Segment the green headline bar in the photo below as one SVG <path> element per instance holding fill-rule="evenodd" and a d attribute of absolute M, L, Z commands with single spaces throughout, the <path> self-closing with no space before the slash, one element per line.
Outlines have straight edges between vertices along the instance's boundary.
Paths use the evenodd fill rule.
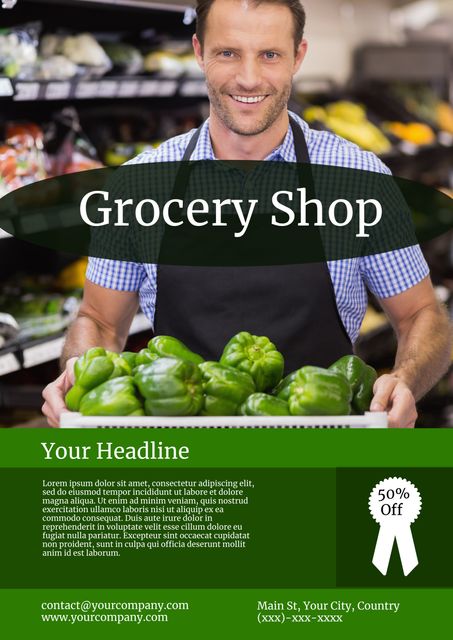
<path fill-rule="evenodd" d="M 175 467 L 281 467 L 446 467 L 453 465 L 453 430 L 441 430 L 258 430 L 171 429 L 67 430 L 49 429 L 27 430 L 0 430 L 0 467 L 76 468 Z M 147 448 L 157 451 L 160 443 L 163 447 L 188 448 L 183 459 L 129 459 L 126 454 L 146 443 L 155 443 Z M 107 457 L 98 458 L 98 447 L 105 451 L 104 443 L 111 443 L 111 460 Z M 46 450 L 42 443 L 52 450 L 46 460 Z M 88 447 L 84 457 L 83 447 Z"/>

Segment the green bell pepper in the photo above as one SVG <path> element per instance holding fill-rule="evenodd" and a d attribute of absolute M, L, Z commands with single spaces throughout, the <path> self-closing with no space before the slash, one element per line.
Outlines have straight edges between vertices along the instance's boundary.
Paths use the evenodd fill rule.
<path fill-rule="evenodd" d="M 155 336 L 148 344 L 148 349 L 159 357 L 163 357 L 178 358 L 192 363 L 196 365 L 201 364 L 204 360 L 201 356 L 193 352 L 184 345 L 181 341 L 174 337 L 161 335 L 162 336 Z"/>
<path fill-rule="evenodd" d="M 74 386 L 70 389 L 66 395 L 65 400 L 67 408 L 71 411 L 78 411 L 81 400 L 87 392 L 103 383 L 107 380 L 131 374 L 131 368 L 125 358 L 114 352 L 108 351 L 100 347 L 95 347 L 86 351 L 76 362 L 74 366 L 74 373 L 75 381 Z"/>
<path fill-rule="evenodd" d="M 350 383 L 353 395 L 352 400 L 352 409 L 358 413 L 363 413 L 369 409 L 370 403 L 373 396 L 373 387 L 377 377 L 376 371 L 357 356 L 352 355 L 342 357 L 331 365 L 328 369 L 342 373 Z"/>
<path fill-rule="evenodd" d="M 290 414 L 287 402 L 277 397 L 263 393 L 254 393 L 248 397 L 246 401 L 240 406 L 240 414 L 246 416 L 289 416 Z"/>
<path fill-rule="evenodd" d="M 120 354 L 120 355 L 128 364 L 131 370 L 135 368 L 136 364 L 136 361 L 137 353 L 133 352 L 126 351 L 121 353 Z"/>
<path fill-rule="evenodd" d="M 94 347 L 89 349 L 76 360 L 74 367 L 74 373 L 76 378 L 78 377 L 87 363 L 88 362 L 96 357 L 101 356 L 106 356 L 107 353 L 105 349 L 101 347 Z"/>
<path fill-rule="evenodd" d="M 283 400 L 288 401 L 290 393 L 290 387 L 291 383 L 295 380 L 297 374 L 300 369 L 294 371 L 281 380 L 279 384 L 274 389 L 272 392 L 272 395 L 276 396 Z M 323 371 L 323 369 L 318 367 L 308 365 L 304 368 L 306 372 L 311 371 Z"/>
<path fill-rule="evenodd" d="M 68 392 L 65 397 L 65 401 L 67 408 L 71 411 L 78 411 L 81 400 L 86 393 L 109 379 L 113 372 L 115 367 L 113 360 L 103 348 L 92 348 L 87 351 L 75 362 L 74 371 L 75 381 L 73 386 Z"/>
<path fill-rule="evenodd" d="M 142 365 L 146 365 L 150 364 L 156 360 L 159 356 L 151 351 L 147 347 L 139 351 L 136 355 L 135 363 L 135 367 Z"/>
<path fill-rule="evenodd" d="M 219 363 L 234 367 L 251 375 L 255 383 L 256 391 L 262 391 L 273 388 L 280 380 L 282 376 L 284 368 L 284 359 L 282 354 L 278 351 L 273 343 L 266 336 L 256 336 L 246 332 L 240 332 L 231 338 L 225 347 Z"/>
<path fill-rule="evenodd" d="M 197 415 L 201 409 L 203 402 L 202 376 L 198 366 L 188 361 L 175 358 L 160 357 L 149 365 L 144 366 L 136 373 L 134 378 L 141 394 L 145 400 L 145 415 L 164 416 L 188 416 Z"/>
<path fill-rule="evenodd" d="M 292 372 L 282 379 L 277 386 L 273 390 L 271 394 L 285 401 L 287 401 L 289 397 L 290 387 L 291 384 L 294 380 L 297 374 L 298 370 Z"/>
<path fill-rule="evenodd" d="M 138 398 L 133 378 L 129 376 L 125 376 L 108 380 L 85 394 L 80 403 L 80 412 L 85 416 L 144 416 L 142 401 Z"/>
<path fill-rule="evenodd" d="M 201 411 L 201 415 L 214 416 L 228 416 L 237 415 L 240 406 L 250 394 L 254 393 L 255 389 L 254 382 L 250 375 L 232 367 L 226 366 L 216 362 L 207 361 L 199 365 L 202 374 L 204 397 Z"/>
<path fill-rule="evenodd" d="M 358 357 L 354 355 L 345 355 L 329 366 L 329 370 L 333 370 L 341 372 L 346 377 L 350 384 L 353 392 L 357 389 L 363 375 L 366 364 Z"/>
<path fill-rule="evenodd" d="M 119 354 L 115 353 L 116 352 L 107 351 L 107 355 L 111 358 L 114 365 L 114 369 L 110 377 L 111 379 L 124 376 L 130 376 L 132 372 L 132 369 L 129 364 L 128 361 Z"/>
<path fill-rule="evenodd" d="M 362 414 L 370 409 L 371 401 L 373 397 L 373 388 L 377 378 L 377 372 L 373 367 L 366 365 L 362 379 L 353 395 L 352 406 L 357 413 Z"/>
<path fill-rule="evenodd" d="M 349 415 L 351 410 L 350 403 L 352 395 L 351 388 L 347 380 L 341 373 L 316 367 L 303 367 L 298 371 L 294 381 L 290 384 L 290 393 L 288 402 L 290 413 L 294 415 L 310 416 L 321 415 Z"/>

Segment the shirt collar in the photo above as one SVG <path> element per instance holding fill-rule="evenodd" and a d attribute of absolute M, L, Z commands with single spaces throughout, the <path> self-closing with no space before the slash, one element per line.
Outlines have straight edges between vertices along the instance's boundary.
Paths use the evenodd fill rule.
<path fill-rule="evenodd" d="M 199 160 L 215 160 L 215 158 L 209 133 L 209 118 L 203 123 L 197 143 L 191 158 L 192 161 Z M 265 159 L 267 161 L 275 161 L 296 162 L 296 155 L 294 147 L 294 138 L 291 126 L 288 126 L 288 131 L 281 145 L 272 151 Z M 298 116 L 289 110 L 289 115 L 295 119 L 301 126 L 307 138 L 309 131 L 309 126 Z"/>

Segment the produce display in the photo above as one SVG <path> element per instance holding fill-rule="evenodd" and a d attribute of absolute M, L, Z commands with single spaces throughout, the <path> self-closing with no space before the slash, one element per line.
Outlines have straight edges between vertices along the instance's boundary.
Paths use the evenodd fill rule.
<path fill-rule="evenodd" d="M 81 129 L 77 114 L 73 108 L 66 108 L 55 118 L 61 128 L 60 137 L 54 140 L 51 134 L 46 135 L 45 128 L 31 122 L 7 122 L 4 128 L 5 133 L 3 142 L 0 138 L 0 197 L 14 190 L 43 179 L 65 174 L 103 167 L 97 156 L 96 151 Z M 40 205 L 38 198 L 43 198 L 42 203 L 51 204 L 51 198 L 56 196 L 58 187 L 54 182 L 48 182 L 43 184 L 38 197 L 35 190 L 32 204 Z M 22 204 L 26 203 L 27 194 L 22 194 Z M 46 144 L 53 147 L 52 153 L 46 150 Z M 50 125 L 49 130 L 55 129 Z"/>
<path fill-rule="evenodd" d="M 88 260 L 85 256 L 71 263 L 60 271 L 55 282 L 55 286 L 62 291 L 69 291 L 82 290 L 85 282 L 85 276 Z"/>
<path fill-rule="evenodd" d="M 127 352 L 117 354 L 100 347 L 92 347 L 76 361 L 74 369 L 75 383 L 66 395 L 67 408 L 87 416 L 261 416 L 329 416 L 359 414 L 368 411 L 377 374 L 374 369 L 354 355 L 342 357 L 327 369 L 306 365 L 283 378 L 284 358 L 273 343 L 266 336 L 256 336 L 244 331 L 233 336 L 224 349 L 219 362 L 206 361 L 173 336 L 156 336 L 139 353 Z"/>
<path fill-rule="evenodd" d="M 203 73 L 198 66 L 195 56 L 187 50 L 187 44 L 183 52 L 171 50 L 171 47 L 161 50 L 157 50 L 149 53 L 144 57 L 143 64 L 144 70 L 151 73 L 157 73 L 168 78 L 176 78 L 185 75 L 188 77 L 202 77 Z"/>
<path fill-rule="evenodd" d="M 44 60 L 48 60 L 57 58 L 65 60 L 69 62 L 74 71 L 73 75 L 82 74 L 86 76 L 98 77 L 103 75 L 112 68 L 112 62 L 103 48 L 97 41 L 93 35 L 89 33 L 84 33 L 71 36 L 61 36 L 57 34 L 48 34 L 43 37 L 40 44 L 40 55 Z"/>
<path fill-rule="evenodd" d="M 78 308 L 79 302 L 76 297 L 50 293 L 48 294 L 26 294 L 17 299 L 6 296 L 0 296 L 0 307 L 1 311 L 12 316 L 19 327 L 19 331 L 16 337 L 19 341 L 42 337 L 62 331 L 73 321 Z"/>
<path fill-rule="evenodd" d="M 430 126 L 426 124 L 417 122 L 404 123 L 398 122 L 384 122 L 383 127 L 385 131 L 404 141 L 409 142 L 417 146 L 432 144 L 435 140 L 435 136 L 434 132 Z"/>
<path fill-rule="evenodd" d="M 328 101 L 328 96 L 320 97 L 321 104 L 316 104 L 316 98 L 309 104 L 302 99 L 304 105 L 303 116 L 313 127 L 330 131 L 360 146 L 379 155 L 388 153 L 394 148 L 399 148 L 399 142 L 406 142 L 417 147 L 436 144 L 438 131 L 453 133 L 453 107 L 447 102 L 441 99 L 430 86 L 422 85 L 388 84 L 378 89 L 371 90 L 359 95 L 364 104 L 349 100 Z"/>
<path fill-rule="evenodd" d="M 1 30 L 0 35 L 0 72 L 4 75 L 11 77 L 19 77 L 23 74 L 27 74 L 33 67 L 37 60 L 37 53 L 39 29 L 39 23 L 30 23 L 30 24 Z"/>
<path fill-rule="evenodd" d="M 380 129 L 368 119 L 366 109 L 361 105 L 348 101 L 340 101 L 327 104 L 323 107 L 317 106 L 313 106 L 306 108 L 303 115 L 308 123 L 320 122 L 328 129 L 336 134 L 349 140 L 355 143 L 364 149 L 371 151 L 377 154 L 382 154 L 390 151 L 392 145 L 390 141 Z"/>
<path fill-rule="evenodd" d="M 104 43 L 103 48 L 113 64 L 113 70 L 128 75 L 134 75 L 143 71 L 143 58 L 139 50 L 131 45 L 122 43 L 114 43 Z"/>
<path fill-rule="evenodd" d="M 145 73 L 157 73 L 168 78 L 176 78 L 184 75 L 188 77 L 201 77 L 202 75 L 192 51 L 190 41 L 169 41 L 162 44 L 137 40 L 136 46 L 119 41 L 117 34 L 69 33 L 46 33 L 42 35 L 43 26 L 40 21 L 0 30 L 0 74 L 18 80 L 48 81 L 52 80 L 63 81 L 75 79 L 86 79 L 99 78 L 108 73 L 119 75 L 135 75 Z"/>
<path fill-rule="evenodd" d="M 104 154 L 104 161 L 107 166 L 114 167 L 119 166 L 136 156 L 145 151 L 151 151 L 159 145 L 159 140 L 151 143 L 137 142 L 130 143 L 114 142 L 111 146 L 107 148 Z"/>
<path fill-rule="evenodd" d="M 431 87 L 424 85 L 416 85 L 396 84 L 391 86 L 391 90 L 394 95 L 401 100 L 408 111 L 416 117 L 428 123 L 437 127 L 441 130 L 453 134 L 453 108 L 448 102 L 441 100 Z"/>
<path fill-rule="evenodd" d="M 0 294 L 0 316 L 9 317 L 16 328 L 15 332 L 7 331 L 7 327 L 2 327 L 0 321 L 0 349 L 7 343 L 13 340 L 21 342 L 31 339 L 44 337 L 62 331 L 73 321 L 78 309 L 84 283 L 87 259 L 82 258 L 64 267 L 56 277 L 48 274 L 31 276 L 20 274 L 4 282 Z M 1 340 L 2 332 L 9 340 Z"/>
<path fill-rule="evenodd" d="M 0 197 L 14 190 L 43 179 L 80 171 L 100 168 L 104 166 L 119 166 L 143 152 L 152 150 L 161 144 L 164 137 L 183 133 L 197 126 L 201 121 L 198 115 L 191 113 L 173 117 L 134 120 L 134 110 L 129 119 L 127 111 L 116 118 L 114 111 L 100 123 L 97 118 L 84 123 L 83 129 L 78 114 L 74 107 L 66 107 L 53 115 L 53 122 L 45 122 L 41 126 L 33 122 L 22 122 L 10 121 L 0 128 Z M 43 183 L 39 191 L 34 191 L 32 204 L 49 204 L 58 199 L 59 186 L 54 180 Z M 26 204 L 27 193 L 21 193 L 21 204 Z"/>
<path fill-rule="evenodd" d="M 6 125 L 4 142 L 0 144 L 0 198 L 10 191 L 48 177 L 47 160 L 43 145 L 44 133 L 40 127 L 33 123 L 18 123 L 11 122 Z"/>

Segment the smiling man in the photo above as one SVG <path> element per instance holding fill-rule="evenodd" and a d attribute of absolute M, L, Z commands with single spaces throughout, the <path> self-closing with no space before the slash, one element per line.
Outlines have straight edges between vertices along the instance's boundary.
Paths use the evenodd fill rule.
<path fill-rule="evenodd" d="M 75 358 L 95 344 L 117 351 L 123 350 L 138 303 L 153 324 L 155 334 L 168 334 L 178 337 L 207 359 L 217 359 L 225 342 L 241 329 L 270 337 L 282 350 L 289 371 L 308 363 L 326 367 L 341 356 L 352 353 L 367 306 L 367 287 L 373 292 L 392 323 L 399 340 L 394 370 L 376 380 L 371 410 L 388 410 L 390 427 L 413 427 L 416 419 L 416 400 L 431 388 L 448 367 L 450 359 L 450 330 L 447 316 L 435 299 L 427 265 L 418 245 L 392 252 L 325 263 L 263 267 L 183 267 L 90 259 L 83 300 L 78 318 L 69 330 L 63 354 L 64 373 L 44 390 L 44 413 L 55 427 L 64 408 L 64 394 L 72 383 Z M 197 26 L 193 41 L 195 55 L 206 77 L 210 103 L 210 118 L 198 129 L 164 142 L 157 150 L 139 155 L 133 163 L 191 160 L 264 160 L 332 165 L 383 173 L 390 173 L 377 157 L 330 133 L 311 130 L 305 122 L 287 109 L 293 77 L 306 55 L 307 44 L 303 37 L 305 14 L 299 0 L 199 0 L 197 8 Z"/>
<path fill-rule="evenodd" d="M 262 160 L 282 142 L 289 125 L 287 107 L 291 92 L 293 76 L 299 68 L 306 53 L 307 43 L 302 37 L 305 24 L 305 14 L 302 6 L 298 0 L 289 0 L 285 2 L 261 2 L 210 0 L 201 0 L 197 7 L 197 29 L 193 39 L 194 50 L 198 61 L 205 74 L 211 107 L 209 129 L 216 159 Z"/>

